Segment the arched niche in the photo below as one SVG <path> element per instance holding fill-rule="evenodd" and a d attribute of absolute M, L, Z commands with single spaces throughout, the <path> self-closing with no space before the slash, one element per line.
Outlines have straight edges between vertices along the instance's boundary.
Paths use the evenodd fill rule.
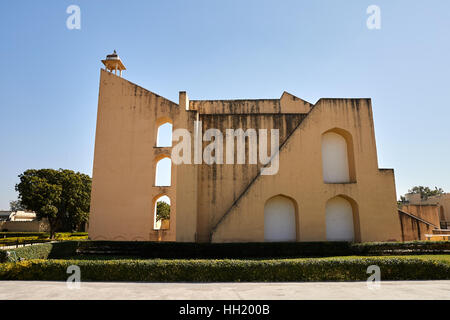
<path fill-rule="evenodd" d="M 353 143 L 352 138 L 350 133 L 342 129 L 334 128 L 323 133 L 321 139 L 322 165 L 323 179 L 325 183 L 347 183 L 356 182 L 356 178 Z"/>
<path fill-rule="evenodd" d="M 326 237 L 327 241 L 343 241 L 358 242 L 360 241 L 359 222 L 359 216 L 358 207 L 355 201 L 348 197 L 341 195 L 329 199 L 326 204 Z"/>
<path fill-rule="evenodd" d="M 278 195 L 269 199 L 265 204 L 264 211 L 264 241 L 269 242 L 278 242 L 297 241 L 297 206 L 293 199 L 282 195 Z"/>

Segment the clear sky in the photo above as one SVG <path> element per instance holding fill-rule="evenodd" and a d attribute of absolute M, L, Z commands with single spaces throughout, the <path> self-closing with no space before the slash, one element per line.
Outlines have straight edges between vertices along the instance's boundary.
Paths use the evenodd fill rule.
<path fill-rule="evenodd" d="M 186 90 L 191 99 L 279 98 L 284 90 L 313 103 L 322 97 L 372 97 L 379 162 L 381 168 L 394 168 L 398 195 L 415 185 L 439 186 L 450 192 L 450 128 L 449 82 L 450 68 L 450 1 L 375 0 L 253 1 L 248 0 L 110 1 L 93 0 L 79 1 L 16 1 L 4 1 L 0 10 L 0 209 L 9 207 L 9 201 L 17 198 L 14 187 L 18 180 L 17 175 L 29 168 L 66 168 L 92 175 L 100 60 L 116 49 L 127 67 L 125 78 L 173 101 L 178 102 L 178 92 Z M 368 5 L 377 4 L 381 10 L 381 30 L 369 30 L 366 25 Z M 74 4 L 81 8 L 81 30 L 66 28 L 67 7 Z"/>

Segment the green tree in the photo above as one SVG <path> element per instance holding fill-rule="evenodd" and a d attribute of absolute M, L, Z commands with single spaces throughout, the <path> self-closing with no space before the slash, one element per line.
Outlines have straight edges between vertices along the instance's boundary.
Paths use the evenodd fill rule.
<path fill-rule="evenodd" d="M 20 182 L 16 185 L 15 189 L 19 192 L 19 200 L 26 209 L 34 211 L 39 219 L 47 218 L 50 225 L 50 237 L 53 238 L 56 231 L 62 227 L 66 227 L 71 231 L 79 229 L 82 224 L 88 221 L 90 204 L 91 182 L 91 178 L 87 175 L 69 170 L 61 169 L 57 170 L 51 169 L 30 169 L 19 175 Z"/>
<path fill-rule="evenodd" d="M 160 201 L 160 202 L 157 203 L 156 220 L 158 221 L 162 220 L 166 220 L 170 219 L 170 206 L 168 203 Z"/>
<path fill-rule="evenodd" d="M 397 205 L 399 209 L 401 209 L 405 203 L 406 204 L 408 202 L 405 196 L 400 196 L 400 200 L 397 201 Z"/>
<path fill-rule="evenodd" d="M 23 207 L 22 203 L 18 200 L 14 201 L 10 201 L 10 210 L 14 212 L 15 211 L 21 211 L 25 210 L 24 205 Z"/>
<path fill-rule="evenodd" d="M 434 190 L 432 190 L 428 187 L 420 186 L 414 186 L 414 187 L 408 190 L 408 193 L 416 194 L 420 194 L 421 198 L 422 199 L 426 200 L 427 198 L 431 196 L 440 195 L 444 193 L 444 190 L 441 188 L 437 188 L 436 186 Z"/>

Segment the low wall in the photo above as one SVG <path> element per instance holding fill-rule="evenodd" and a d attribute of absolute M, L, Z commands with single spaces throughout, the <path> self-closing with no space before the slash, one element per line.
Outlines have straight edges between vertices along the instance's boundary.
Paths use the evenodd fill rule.
<path fill-rule="evenodd" d="M 413 205 L 409 204 L 407 205 L 403 205 L 401 209 L 403 211 L 409 213 L 422 219 L 438 227 L 439 227 L 440 223 L 440 219 L 439 214 L 440 216 L 439 206 L 435 205 Z"/>
<path fill-rule="evenodd" d="M 37 220 L 33 221 L 6 221 L 0 222 L 0 231 L 4 230 L 8 230 L 10 232 L 45 232 L 49 231 L 49 225 L 47 221 L 46 220 L 42 220 L 40 221 Z"/>
<path fill-rule="evenodd" d="M 402 241 L 425 240 L 427 240 L 425 234 L 432 234 L 434 229 L 436 229 L 436 227 L 424 220 L 420 218 L 403 211 L 398 210 L 400 222 L 401 227 Z"/>

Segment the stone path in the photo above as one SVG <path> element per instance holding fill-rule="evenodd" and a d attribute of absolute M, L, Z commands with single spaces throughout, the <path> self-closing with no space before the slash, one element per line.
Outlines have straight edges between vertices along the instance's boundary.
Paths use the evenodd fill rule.
<path fill-rule="evenodd" d="M 368 289 L 366 282 L 274 283 L 130 283 L 82 282 L 79 289 L 68 289 L 66 282 L 20 281 L 0 281 L 0 300 L 13 299 L 108 299 L 181 299 L 192 300 L 225 299 L 242 300 L 253 299 L 257 300 L 282 299 L 364 299 L 372 300 L 385 299 L 443 299 L 450 300 L 450 281 L 396 281 L 381 282 L 379 289 Z"/>

